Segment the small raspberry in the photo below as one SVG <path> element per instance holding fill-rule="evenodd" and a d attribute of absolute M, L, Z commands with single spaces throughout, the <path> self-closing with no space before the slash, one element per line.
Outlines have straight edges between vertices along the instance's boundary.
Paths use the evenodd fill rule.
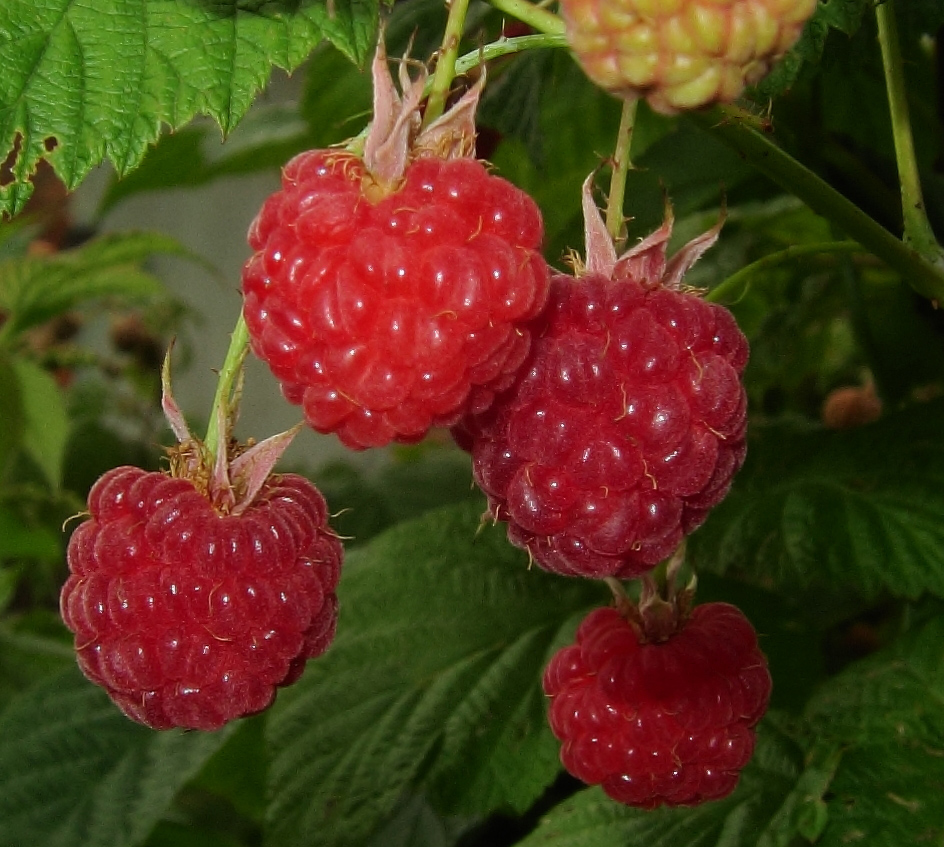
<path fill-rule="evenodd" d="M 74 634 L 78 661 L 86 677 L 103 688 L 127 716 L 156 730 L 177 727 L 212 730 L 233 719 L 258 712 L 271 705 L 277 687 L 289 684 L 299 676 L 307 659 L 322 654 L 333 638 L 337 615 L 336 589 L 342 558 L 341 542 L 327 529 L 325 500 L 310 482 L 296 475 L 270 476 L 241 514 L 221 514 L 191 480 L 126 466 L 108 471 L 92 488 L 87 501 L 91 518 L 76 529 L 68 545 L 69 576 L 61 592 L 61 617 Z"/>
<path fill-rule="evenodd" d="M 601 784 L 605 792 L 618 802 L 637 807 L 692 805 L 724 797 L 732 791 L 755 746 L 754 728 L 768 706 L 771 680 L 753 628 L 738 609 L 722 602 L 700 605 L 663 641 L 651 640 L 615 608 L 596 609 L 579 626 L 576 644 L 563 648 L 552 659 L 544 673 L 543 689 L 550 698 L 549 722 L 554 733 L 562 742 L 561 761 L 570 773 L 589 784 Z"/>
<path fill-rule="evenodd" d="M 454 431 L 457 442 L 472 453 L 475 480 L 488 496 L 491 518 L 507 521 L 510 541 L 528 550 L 542 568 L 566 575 L 631 577 L 645 572 L 672 553 L 725 495 L 745 456 L 746 394 L 740 380 L 749 348 L 729 311 L 681 289 L 681 276 L 717 236 L 717 228 L 688 244 L 667 264 L 664 249 L 672 227 L 669 217 L 663 227 L 617 261 L 588 253 L 588 267 L 596 269 L 576 279 L 559 273 L 552 277 L 548 309 L 532 328 L 536 341 L 516 383 L 483 414 L 467 416 Z M 590 230 L 601 222 L 595 207 L 588 214 L 588 245 L 595 243 Z"/>
<path fill-rule="evenodd" d="M 817 6 L 817 0 L 561 0 L 561 10 L 567 24 L 568 40 L 583 69 L 596 84 L 622 97 L 644 97 L 655 110 L 667 114 L 736 99 L 747 85 L 758 82 L 794 44 Z"/>
<path fill-rule="evenodd" d="M 544 306 L 549 272 L 538 250 L 543 234 L 541 215 L 531 198 L 469 156 L 474 147 L 473 112 L 479 89 L 477 85 L 454 110 L 417 135 L 422 85 L 406 85 L 403 103 L 395 95 L 382 47 L 374 63 L 375 115 L 363 156 L 340 150 L 311 150 L 296 157 L 283 169 L 282 188 L 266 201 L 250 229 L 249 242 L 255 253 L 243 269 L 244 313 L 254 352 L 269 365 L 288 401 L 302 406 L 308 424 L 321 433 L 336 432 L 344 444 L 355 449 L 420 440 L 431 426 L 452 425 L 465 410 L 486 408 L 496 391 L 507 386 L 527 352 L 531 336 L 524 325 Z"/>

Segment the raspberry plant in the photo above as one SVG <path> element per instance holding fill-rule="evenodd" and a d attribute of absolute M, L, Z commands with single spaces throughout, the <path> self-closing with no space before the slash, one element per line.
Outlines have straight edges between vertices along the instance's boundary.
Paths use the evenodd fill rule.
<path fill-rule="evenodd" d="M 942 405 L 944 354 L 940 91 L 941 0 L 698 3 L 601 0 L 534 5 L 524 0 L 380 3 L 14 0 L 0 7 L 0 212 L 0 732 L 0 846 L 327 845 L 334 847 L 683 844 L 804 845 L 935 843 L 944 838 L 942 803 L 944 580 Z M 155 362 L 176 334 L 181 367 L 199 340 L 191 320 L 147 263 L 165 253 L 204 268 L 222 259 L 157 233 L 82 232 L 71 218 L 69 194 L 103 161 L 115 168 L 94 223 L 118 220 L 126 198 L 261 171 L 286 179 L 278 199 L 245 212 L 247 274 L 220 289 L 219 306 L 236 323 L 217 392 L 187 416 L 208 419 L 206 438 L 192 440 Z M 690 509 L 641 554 L 639 511 L 614 509 L 615 498 L 666 495 L 673 474 L 648 467 L 686 451 L 643 454 L 654 426 L 611 437 L 636 402 L 577 395 L 608 362 L 651 336 L 667 336 L 627 376 L 645 406 L 657 381 L 683 394 L 702 457 L 674 480 Z M 637 457 L 636 469 L 594 467 L 569 489 L 554 481 L 576 472 L 558 458 L 520 472 L 513 506 L 443 428 L 418 441 L 430 425 L 453 424 L 460 443 L 529 400 L 521 386 L 536 372 L 559 434 L 575 427 L 574 457 L 602 442 Z M 375 465 L 276 459 L 286 437 L 230 428 L 241 394 L 249 407 L 260 371 L 238 377 L 249 346 L 268 362 L 301 417 L 359 448 L 390 442 Z M 336 317 L 345 334 L 328 352 L 352 380 L 328 390 L 363 412 L 372 387 L 385 422 L 344 429 L 309 413 L 327 405 L 306 396 L 329 356 L 316 339 Z M 643 285 L 632 334 L 593 315 L 615 302 L 606 256 L 632 256 L 639 280 L 672 279 L 670 291 Z M 660 51 L 634 55 L 606 85 L 626 97 L 628 70 L 651 65 L 638 106 L 597 88 L 575 59 L 605 64 L 658 34 Z M 633 561 L 565 576 L 542 569 L 542 550 L 580 525 L 590 562 L 618 555 Z M 436 140 L 433 156 L 394 156 L 394 180 L 363 175 L 379 132 Z M 188 579 L 226 609 L 209 624 L 210 601 L 149 618 L 158 590 Z M 423 250 L 447 254 L 422 286 L 373 301 L 336 292 L 390 287 L 391 269 L 435 266 Z M 279 239 L 307 231 L 323 242 L 298 242 L 312 291 L 319 266 L 331 281 L 314 297 L 295 285 Z M 338 207 L 296 188 L 328 161 L 341 162 Z M 382 24 L 391 78 L 385 101 L 412 105 L 391 118 L 368 73 Z M 505 241 L 478 257 L 481 307 L 442 279 L 469 279 L 470 245 L 481 236 Z M 273 103 L 260 96 L 275 67 L 302 79 L 299 103 Z M 458 137 L 463 152 L 445 204 L 419 208 L 427 186 L 433 195 Z M 186 704 L 199 655 L 218 649 L 202 702 Z M 552 455 L 553 433 L 525 425 L 509 442 Z M 523 218 L 504 231 L 491 192 L 514 198 Z M 216 539 L 257 540 L 256 556 L 217 555 Z M 405 399 L 435 364 L 446 392 Z M 396 333 L 420 317 L 445 351 Z M 378 223 L 381 188 L 411 201 Z M 149 653 L 155 643 L 187 645 L 192 662 Z M 689 339 L 667 301 L 708 327 Z M 592 15 L 598 41 L 574 33 L 575 11 Z M 606 210 L 580 259 L 586 211 Z M 704 476 L 714 455 L 728 455 L 723 484 Z M 790 36 L 761 51 L 768 17 Z M 450 108 L 460 109 L 462 131 L 436 134 Z M 383 244 L 404 213 L 408 233 L 390 252 Z M 160 488 L 182 500 L 161 506 L 146 495 Z M 491 460 L 534 464 L 500 446 Z M 511 532 L 500 522 L 517 513 L 532 525 Z M 248 603 L 233 615 L 228 591 Z"/>

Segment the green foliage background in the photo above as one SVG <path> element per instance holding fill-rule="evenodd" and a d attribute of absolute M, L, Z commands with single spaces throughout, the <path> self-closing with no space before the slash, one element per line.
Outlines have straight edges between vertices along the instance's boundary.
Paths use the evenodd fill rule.
<path fill-rule="evenodd" d="M 477 847 L 577 847 L 939 843 L 944 837 L 944 446 L 944 321 L 901 274 L 861 247 L 808 251 L 799 258 L 753 265 L 788 248 L 846 242 L 845 233 L 756 171 L 723 133 L 695 118 L 657 116 L 642 106 L 635 132 L 626 208 L 634 238 L 661 222 L 666 194 L 674 204 L 679 244 L 713 224 L 723 195 L 730 213 L 721 239 L 688 280 L 712 290 L 738 272 L 737 297 L 725 297 L 751 342 L 749 454 L 730 494 L 689 542 L 689 564 L 700 576 L 699 599 L 737 602 L 758 628 L 775 679 L 773 709 L 760 726 L 757 752 L 732 797 L 700 808 L 642 812 L 626 809 L 561 774 L 540 688 L 541 669 L 589 609 L 609 601 L 604 585 L 545 575 L 506 542 L 502 527 L 479 526 L 484 503 L 472 488 L 468 458 L 442 443 L 392 451 L 389 462 L 369 475 L 348 464 L 310 470 L 338 514 L 334 527 L 348 539 L 337 641 L 268 712 L 214 734 L 154 733 L 130 723 L 78 671 L 54 599 L 65 572 L 62 520 L 79 512 L 96 473 L 126 461 L 156 468 L 160 426 L 153 369 L 75 341 L 38 342 L 65 314 L 99 315 L 143 309 L 166 337 L 182 318 L 147 263 L 157 253 L 195 259 L 161 233 L 121 233 L 47 256 L 28 252 L 37 223 L 21 216 L 0 225 L 0 840 L 0 847 L 197 847 Z M 0 10 L 0 150 L 9 161 L 0 183 L 0 212 L 20 213 L 31 192 L 30 176 L 44 159 L 70 189 L 106 159 L 115 169 L 99 214 L 138 194 L 277 167 L 299 150 L 337 143 L 361 131 L 370 114 L 370 82 L 364 71 L 383 13 L 390 54 L 430 55 L 441 39 L 446 14 L 438 0 L 405 0 L 389 11 L 368 0 L 286 0 L 10 0 Z M 776 144 L 900 237 L 901 207 L 874 17 L 867 0 L 821 1 L 800 42 L 746 102 Z M 578 186 L 613 147 L 620 104 L 590 85 L 566 51 L 541 49 L 493 61 L 478 121 L 496 171 L 533 194 L 545 214 L 547 259 L 560 268 L 565 251 L 582 245 Z M 944 146 L 937 33 L 944 24 L 944 1 L 896 2 L 919 163 L 930 224 L 944 232 Z M 841 432 L 823 426 L 820 407 L 834 388 L 872 383 L 885 406 L 881 420 Z M 251 106 L 275 66 L 305 75 L 300 103 Z M 471 5 L 463 50 L 500 37 L 503 15 L 483 2 Z M 79 378 L 64 387 L 57 379 L 64 368 Z"/>

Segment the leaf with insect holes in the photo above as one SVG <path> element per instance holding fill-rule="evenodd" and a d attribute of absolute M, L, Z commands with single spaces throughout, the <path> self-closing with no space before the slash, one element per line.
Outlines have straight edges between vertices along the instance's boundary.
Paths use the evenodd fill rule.
<path fill-rule="evenodd" d="M 329 40 L 354 62 L 362 65 L 374 46 L 379 10 L 378 0 L 335 0 L 330 10 L 326 0 L 111 0 L 86 4 L 71 0 L 7 0 L 0 9 L 0 135 L 0 161 L 15 151 L 8 184 L 0 186 L 0 214 L 20 212 L 32 190 L 29 178 L 42 158 L 48 160 L 69 189 L 75 188 L 92 168 L 108 158 L 120 175 L 133 169 L 166 125 L 175 130 L 200 113 L 213 117 L 226 134 L 240 121 L 276 66 L 290 71 L 299 65 L 319 42 Z"/>

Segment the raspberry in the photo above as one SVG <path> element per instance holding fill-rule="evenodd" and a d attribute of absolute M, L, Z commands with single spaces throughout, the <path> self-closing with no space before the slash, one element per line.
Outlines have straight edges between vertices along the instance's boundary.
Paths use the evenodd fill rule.
<path fill-rule="evenodd" d="M 561 0 L 561 9 L 567 25 L 568 41 L 585 72 L 597 85 L 626 98 L 644 97 L 655 110 L 668 115 L 716 102 L 731 102 L 739 96 L 746 85 L 759 81 L 798 39 L 804 26 L 817 7 L 817 0 Z"/>
<path fill-rule="evenodd" d="M 589 266 L 604 268 L 576 279 L 562 274 L 552 276 L 548 309 L 532 328 L 536 340 L 518 379 L 485 413 L 467 416 L 453 432 L 458 443 L 472 454 L 475 480 L 488 496 L 491 518 L 507 521 L 509 538 L 545 569 L 565 575 L 631 577 L 645 572 L 674 551 L 684 536 L 702 524 L 710 509 L 724 497 L 746 454 L 746 394 L 739 378 L 749 356 L 747 342 L 727 309 L 680 289 L 681 275 L 717 237 L 717 229 L 688 244 L 667 265 L 664 252 L 672 221 L 668 219 L 661 229 L 618 260 L 607 263 L 594 256 Z"/>
<path fill-rule="evenodd" d="M 699 605 L 677 630 L 662 641 L 651 640 L 614 608 L 596 609 L 578 627 L 577 643 L 559 650 L 546 668 L 543 681 L 544 691 L 550 698 L 549 722 L 554 733 L 562 742 L 561 761 L 570 773 L 589 784 L 600 784 L 610 797 L 627 805 L 641 807 L 693 805 L 729 795 L 754 750 L 754 728 L 766 710 L 772 683 L 752 626 L 738 609 L 722 602 Z"/>
<path fill-rule="evenodd" d="M 368 137 L 363 157 L 339 150 L 313 150 L 298 155 L 283 170 L 282 188 L 267 200 L 250 228 L 249 243 L 255 252 L 243 270 L 244 313 L 254 352 L 270 366 L 287 400 L 302 407 L 309 426 L 322 433 L 335 432 L 346 445 L 355 449 L 421 440 L 431 426 L 452 425 L 464 411 L 485 409 L 496 391 L 507 386 L 527 353 L 531 336 L 524 325 L 542 309 L 548 285 L 548 269 L 538 250 L 544 233 L 540 212 L 530 197 L 468 156 L 474 145 L 474 128 L 443 129 L 434 125 L 431 136 L 406 134 L 395 143 Z M 372 131 L 382 135 L 391 127 L 414 126 L 420 97 L 406 97 L 395 121 L 387 116 L 393 105 L 376 105 Z M 381 48 L 374 64 L 375 87 L 383 93 L 389 73 Z M 468 100 L 458 110 L 462 119 L 469 116 Z"/>
<path fill-rule="evenodd" d="M 61 593 L 61 617 L 75 636 L 78 663 L 87 678 L 104 688 L 126 716 L 157 730 L 178 727 L 212 730 L 233 719 L 258 712 L 270 706 L 277 688 L 295 681 L 307 660 L 324 652 L 333 638 L 337 616 L 336 588 L 342 559 L 342 545 L 326 526 L 326 505 L 320 493 L 309 481 L 296 475 L 269 476 L 241 513 L 221 514 L 191 480 L 125 466 L 109 471 L 94 484 L 87 501 L 91 518 L 76 529 L 68 545 L 69 574 Z"/>

